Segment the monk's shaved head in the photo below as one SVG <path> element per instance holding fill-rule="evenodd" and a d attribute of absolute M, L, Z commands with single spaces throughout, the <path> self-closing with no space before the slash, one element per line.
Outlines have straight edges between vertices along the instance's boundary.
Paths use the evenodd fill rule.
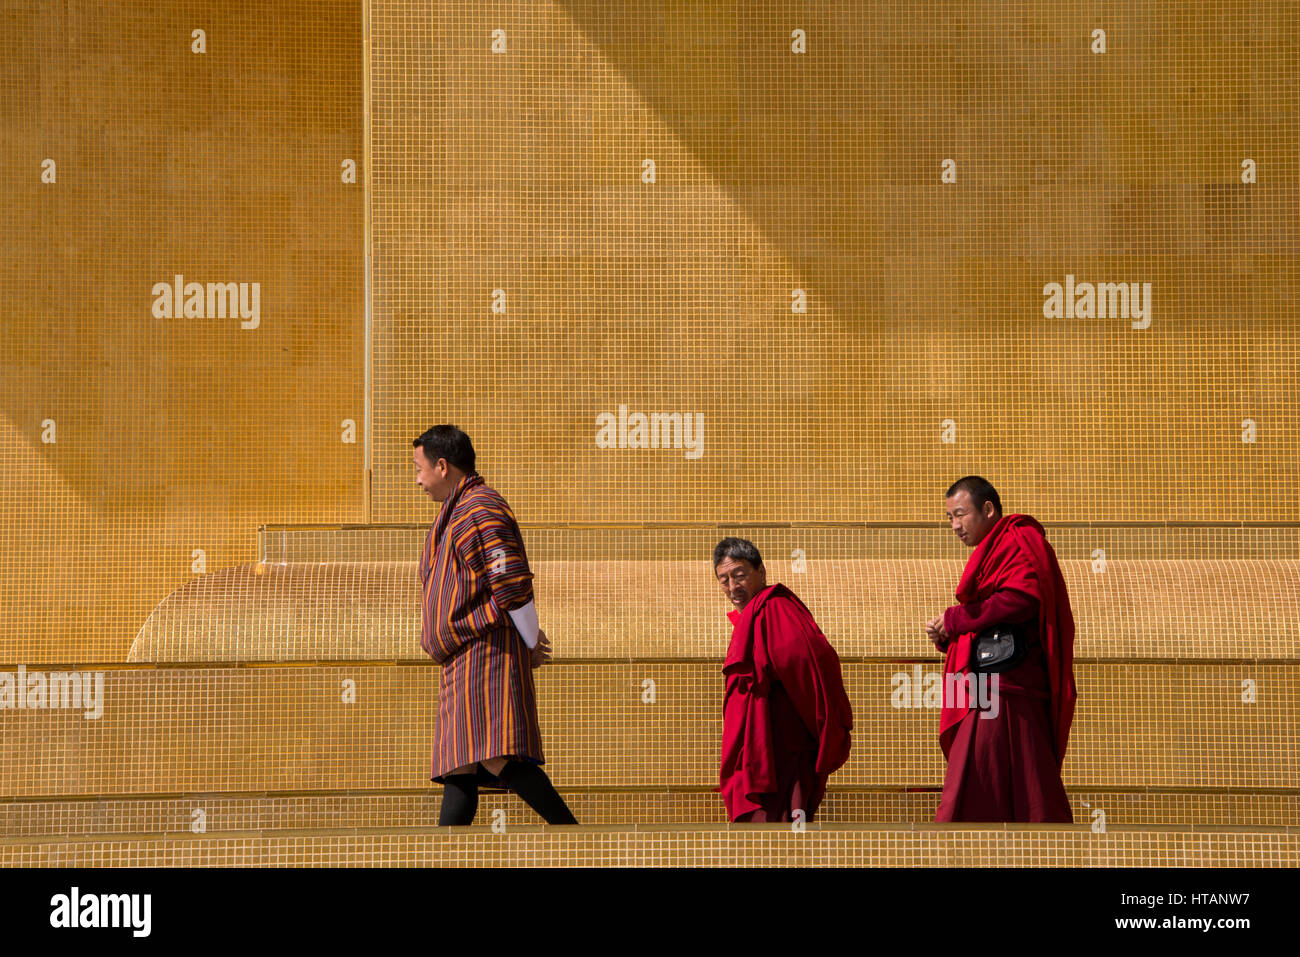
<path fill-rule="evenodd" d="M 970 494 L 972 505 L 981 512 L 985 512 L 985 503 L 991 501 L 994 506 L 994 510 L 1000 515 L 1002 511 L 1002 507 L 998 493 L 992 484 L 982 477 L 973 475 L 960 478 L 950 486 L 945 494 L 945 498 L 951 498 L 960 491 L 965 491 Z"/>
<path fill-rule="evenodd" d="M 954 483 L 947 491 L 945 502 L 947 519 L 955 535 L 965 544 L 971 547 L 977 546 L 1002 517 L 1000 498 L 991 483 L 979 476 L 967 476 Z"/>

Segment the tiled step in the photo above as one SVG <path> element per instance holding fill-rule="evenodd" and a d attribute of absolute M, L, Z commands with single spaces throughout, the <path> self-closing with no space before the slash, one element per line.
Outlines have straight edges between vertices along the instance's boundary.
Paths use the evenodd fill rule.
<path fill-rule="evenodd" d="M 201 794 L 67 800 L 11 800 L 0 802 L 0 837 L 49 836 L 101 837 L 116 834 L 180 834 L 327 828 L 420 827 L 437 823 L 442 789 L 433 786 L 410 792 L 347 792 L 332 794 Z M 1076 822 L 1099 826 L 1165 824 L 1277 827 L 1300 825 L 1300 792 L 1152 791 L 1085 791 L 1069 793 Z M 568 788 L 562 796 L 582 824 L 609 825 L 727 823 L 722 801 L 716 793 L 706 790 Z M 937 791 L 873 790 L 831 787 L 815 820 L 830 823 L 931 823 L 939 798 Z M 543 822 L 514 794 L 482 792 L 475 827 L 531 825 Z"/>
<path fill-rule="evenodd" d="M 354 662 L 329 665 L 117 667 L 105 671 L 103 716 L 87 721 L 80 710 L 0 710 L 0 796 L 68 796 L 247 791 L 414 789 L 428 786 L 429 756 L 435 727 L 438 669 L 430 664 Z M 1067 787 L 1082 789 L 1171 788 L 1291 789 L 1300 787 L 1300 686 L 1294 666 L 1269 663 L 1107 662 L 1078 665 L 1080 701 L 1064 774 Z M 537 681 L 548 772 L 559 787 L 712 787 L 716 782 L 721 723 L 722 680 L 717 662 L 559 662 L 538 670 Z M 902 696 L 900 681 L 937 669 L 937 663 L 849 662 L 843 667 L 856 721 L 852 757 L 831 781 L 840 788 L 939 787 L 945 767 L 936 737 L 938 713 Z M 1243 702 L 1244 688 L 1255 695 L 1255 703 Z"/>
<path fill-rule="evenodd" d="M 0 866 L 181 866 L 604 866 L 1006 866 L 1293 867 L 1300 863 L 1300 828 L 1169 826 L 1114 826 L 1099 834 L 1086 825 L 1020 825 L 830 824 L 811 822 L 798 831 L 787 825 L 507 826 L 498 832 L 490 828 L 346 828 L 291 832 L 143 837 L 128 835 L 99 838 L 0 838 Z"/>
<path fill-rule="evenodd" d="M 727 603 L 711 573 L 710 550 L 725 533 L 751 537 L 763 547 L 770 580 L 784 582 L 803 599 L 841 655 L 849 657 L 920 657 L 929 651 L 922 624 L 949 605 L 968 553 L 943 526 L 880 528 L 811 526 L 739 528 L 525 528 L 540 618 L 559 657 L 723 657 L 730 634 Z M 144 623 L 130 650 L 130 661 L 305 660 L 422 660 L 417 562 L 427 528 L 356 527 L 344 529 L 264 530 L 259 534 L 263 561 L 204 574 L 165 598 Z M 1048 529 L 1057 547 L 1077 624 L 1076 654 L 1082 658 L 1300 659 L 1300 617 L 1278 615 L 1300 591 L 1300 529 L 1200 528 L 1175 539 L 1170 528 L 1098 527 Z"/>

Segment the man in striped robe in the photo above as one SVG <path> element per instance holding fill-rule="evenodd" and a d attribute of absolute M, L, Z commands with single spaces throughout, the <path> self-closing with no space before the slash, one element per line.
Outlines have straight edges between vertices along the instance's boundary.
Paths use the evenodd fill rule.
<path fill-rule="evenodd" d="M 475 452 L 468 436 L 453 425 L 434 426 L 413 442 L 418 485 L 442 505 L 428 536 L 418 570 L 423 588 L 421 646 L 440 665 L 439 714 L 430 778 L 444 787 L 439 826 L 471 824 L 477 812 L 479 785 L 508 787 L 553 825 L 577 823 L 545 773 L 532 670 L 549 660 L 549 643 L 540 628 L 533 600 L 532 578 L 518 525 L 507 502 L 475 471 Z"/>

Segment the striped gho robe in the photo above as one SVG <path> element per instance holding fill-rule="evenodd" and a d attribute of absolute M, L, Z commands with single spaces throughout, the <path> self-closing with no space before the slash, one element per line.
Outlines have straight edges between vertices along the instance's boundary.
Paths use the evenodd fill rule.
<path fill-rule="evenodd" d="M 431 780 L 438 781 L 453 769 L 498 756 L 509 756 L 544 763 L 529 649 L 507 612 L 533 600 L 532 579 L 520 531 L 509 505 L 477 473 L 464 476 L 443 504 L 427 538 L 419 568 L 423 588 L 421 647 L 442 666 L 439 693 L 439 715 L 432 753 Z"/>

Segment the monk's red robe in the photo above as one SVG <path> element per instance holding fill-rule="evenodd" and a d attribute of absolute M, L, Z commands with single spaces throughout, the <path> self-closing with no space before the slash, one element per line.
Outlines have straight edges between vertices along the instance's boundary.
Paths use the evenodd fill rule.
<path fill-rule="evenodd" d="M 849 755 L 852 711 L 844 686 L 838 656 L 803 603 L 786 587 L 777 583 L 760 591 L 742 609 L 728 612 L 734 629 L 723 669 L 725 686 L 719 791 L 732 822 L 790 821 L 798 808 L 811 820 L 822 800 L 828 776 L 844 764 Z"/>
<path fill-rule="evenodd" d="M 935 821 L 1073 822 L 1072 814 L 1060 775 L 1077 698 L 1073 669 L 1074 620 L 1056 556 L 1039 523 L 1028 515 L 1013 514 L 1002 517 L 970 555 L 955 595 L 962 604 L 948 608 L 944 616 L 944 629 L 953 637 L 946 654 L 940 743 L 948 762 L 942 797 Z M 997 717 L 982 716 L 978 707 L 949 693 L 953 675 L 968 673 L 975 635 L 994 624 L 1024 623 L 1031 651 L 1018 666 L 997 676 Z"/>

